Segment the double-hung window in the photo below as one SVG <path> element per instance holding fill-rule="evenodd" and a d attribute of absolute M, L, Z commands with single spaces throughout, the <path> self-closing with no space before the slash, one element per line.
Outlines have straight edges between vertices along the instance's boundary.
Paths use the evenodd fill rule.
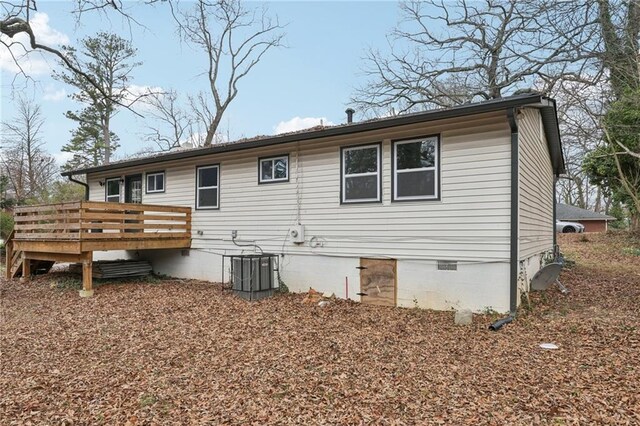
<path fill-rule="evenodd" d="M 118 178 L 114 178 L 106 179 L 105 184 L 105 202 L 120 202 L 120 184 L 121 178 L 117 177 Z"/>
<path fill-rule="evenodd" d="M 393 200 L 434 200 L 439 198 L 439 140 L 438 135 L 416 139 L 394 142 L 393 147 Z"/>
<path fill-rule="evenodd" d="M 155 172 L 151 173 L 146 173 L 146 193 L 159 193 L 164 192 L 165 188 L 165 183 L 164 185 L 165 177 L 165 172 Z"/>
<path fill-rule="evenodd" d="M 201 209 L 215 209 L 219 208 L 219 165 L 207 166 L 197 167 L 196 172 L 196 208 Z"/>
<path fill-rule="evenodd" d="M 259 183 L 266 183 L 285 182 L 289 180 L 289 155 L 284 155 L 282 156 L 263 158 L 259 158 Z"/>
<path fill-rule="evenodd" d="M 342 162 L 341 160 L 342 174 L 341 191 L 342 203 L 375 202 L 381 201 L 381 153 L 380 144 L 368 145 L 342 148 Z"/>

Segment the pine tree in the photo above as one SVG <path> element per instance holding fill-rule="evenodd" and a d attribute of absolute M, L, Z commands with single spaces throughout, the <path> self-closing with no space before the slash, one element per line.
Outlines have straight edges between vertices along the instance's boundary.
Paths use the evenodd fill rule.
<path fill-rule="evenodd" d="M 117 145 L 112 139 L 111 120 L 119 108 L 133 104 L 137 100 L 129 90 L 132 78 L 130 73 L 142 63 L 130 61 L 138 53 L 130 42 L 115 34 L 99 33 L 92 37 L 87 37 L 81 41 L 80 56 L 75 48 L 63 45 L 62 50 L 91 75 L 92 79 L 99 84 L 102 90 L 98 89 L 84 78 L 75 73 L 66 72 L 54 73 L 53 77 L 78 89 L 71 98 L 86 105 L 85 109 L 77 113 L 66 113 L 67 117 L 79 123 L 79 127 L 72 135 L 79 140 L 70 142 L 72 152 L 78 155 L 78 161 L 85 159 L 99 159 L 100 164 L 108 164 Z M 100 144 L 90 147 L 89 152 L 81 152 L 81 147 L 91 141 Z M 101 133 L 100 139 L 95 135 L 96 130 Z"/>
<path fill-rule="evenodd" d="M 64 115 L 68 118 L 78 123 L 78 127 L 71 131 L 71 138 L 69 142 L 62 147 L 61 151 L 72 153 L 73 157 L 67 161 L 62 168 L 65 170 L 74 170 L 101 165 L 105 163 L 105 154 L 106 144 L 103 136 L 104 134 L 99 118 L 99 114 L 95 107 L 90 106 L 77 113 L 69 111 Z M 110 136 L 111 152 L 115 151 L 119 146 L 118 142 L 119 138 L 114 132 L 110 132 Z"/>

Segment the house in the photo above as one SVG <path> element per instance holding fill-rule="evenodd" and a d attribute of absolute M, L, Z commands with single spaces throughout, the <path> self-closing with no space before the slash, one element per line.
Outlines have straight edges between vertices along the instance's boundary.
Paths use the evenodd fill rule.
<path fill-rule="evenodd" d="M 69 177 L 86 175 L 89 202 L 134 203 L 191 208 L 190 249 L 138 248 L 130 251 L 95 253 L 95 258 L 137 256 L 149 259 L 158 274 L 218 281 L 228 266 L 223 255 L 257 250 L 278 255 L 280 279 L 293 291 L 307 291 L 309 287 L 366 303 L 406 307 L 514 311 L 531 278 L 554 248 L 554 179 L 565 170 L 554 100 L 539 94 L 532 93 L 442 109 L 341 125 L 177 151 L 63 173 Z"/>
<path fill-rule="evenodd" d="M 599 213 L 578 207 L 560 203 L 556 204 L 556 218 L 561 221 L 576 222 L 582 224 L 585 228 L 584 232 L 606 232 L 608 228 L 608 222 L 617 220 L 615 217 Z"/>

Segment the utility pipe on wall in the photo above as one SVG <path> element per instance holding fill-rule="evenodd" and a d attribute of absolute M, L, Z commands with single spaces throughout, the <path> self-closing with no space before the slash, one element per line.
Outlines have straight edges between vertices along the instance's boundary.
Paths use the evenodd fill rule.
<path fill-rule="evenodd" d="M 345 299 L 348 300 L 349 298 L 349 287 L 348 276 L 345 276 Z"/>
<path fill-rule="evenodd" d="M 517 308 L 518 282 L 518 263 L 519 252 L 518 235 L 519 205 L 518 201 L 519 197 L 519 132 L 517 120 L 517 112 L 516 108 L 509 108 L 507 111 L 507 117 L 511 133 L 511 165 L 510 170 L 511 174 L 510 209 L 510 281 L 509 285 L 510 315 L 495 322 L 489 326 L 490 330 L 494 331 L 498 330 L 515 319 Z"/>
<path fill-rule="evenodd" d="M 512 316 L 515 316 L 517 308 L 518 272 L 519 242 L 518 228 L 519 224 L 519 202 L 519 132 L 516 114 L 516 108 L 511 108 L 507 110 L 507 116 L 511 132 L 511 190 L 510 195 L 511 201 L 510 206 L 511 210 L 510 215 L 510 312 Z"/>
<path fill-rule="evenodd" d="M 73 175 L 68 175 L 68 178 L 71 182 L 79 184 L 85 187 L 85 195 L 84 199 L 88 201 L 89 199 L 89 186 L 87 183 L 77 180 L 73 178 Z"/>

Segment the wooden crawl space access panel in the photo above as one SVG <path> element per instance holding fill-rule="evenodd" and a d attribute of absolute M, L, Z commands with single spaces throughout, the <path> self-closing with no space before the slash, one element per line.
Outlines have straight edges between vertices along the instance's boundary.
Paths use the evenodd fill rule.
<path fill-rule="evenodd" d="M 394 259 L 384 259 L 360 258 L 360 287 L 361 303 L 382 306 L 396 306 L 397 292 L 397 261 Z"/>

